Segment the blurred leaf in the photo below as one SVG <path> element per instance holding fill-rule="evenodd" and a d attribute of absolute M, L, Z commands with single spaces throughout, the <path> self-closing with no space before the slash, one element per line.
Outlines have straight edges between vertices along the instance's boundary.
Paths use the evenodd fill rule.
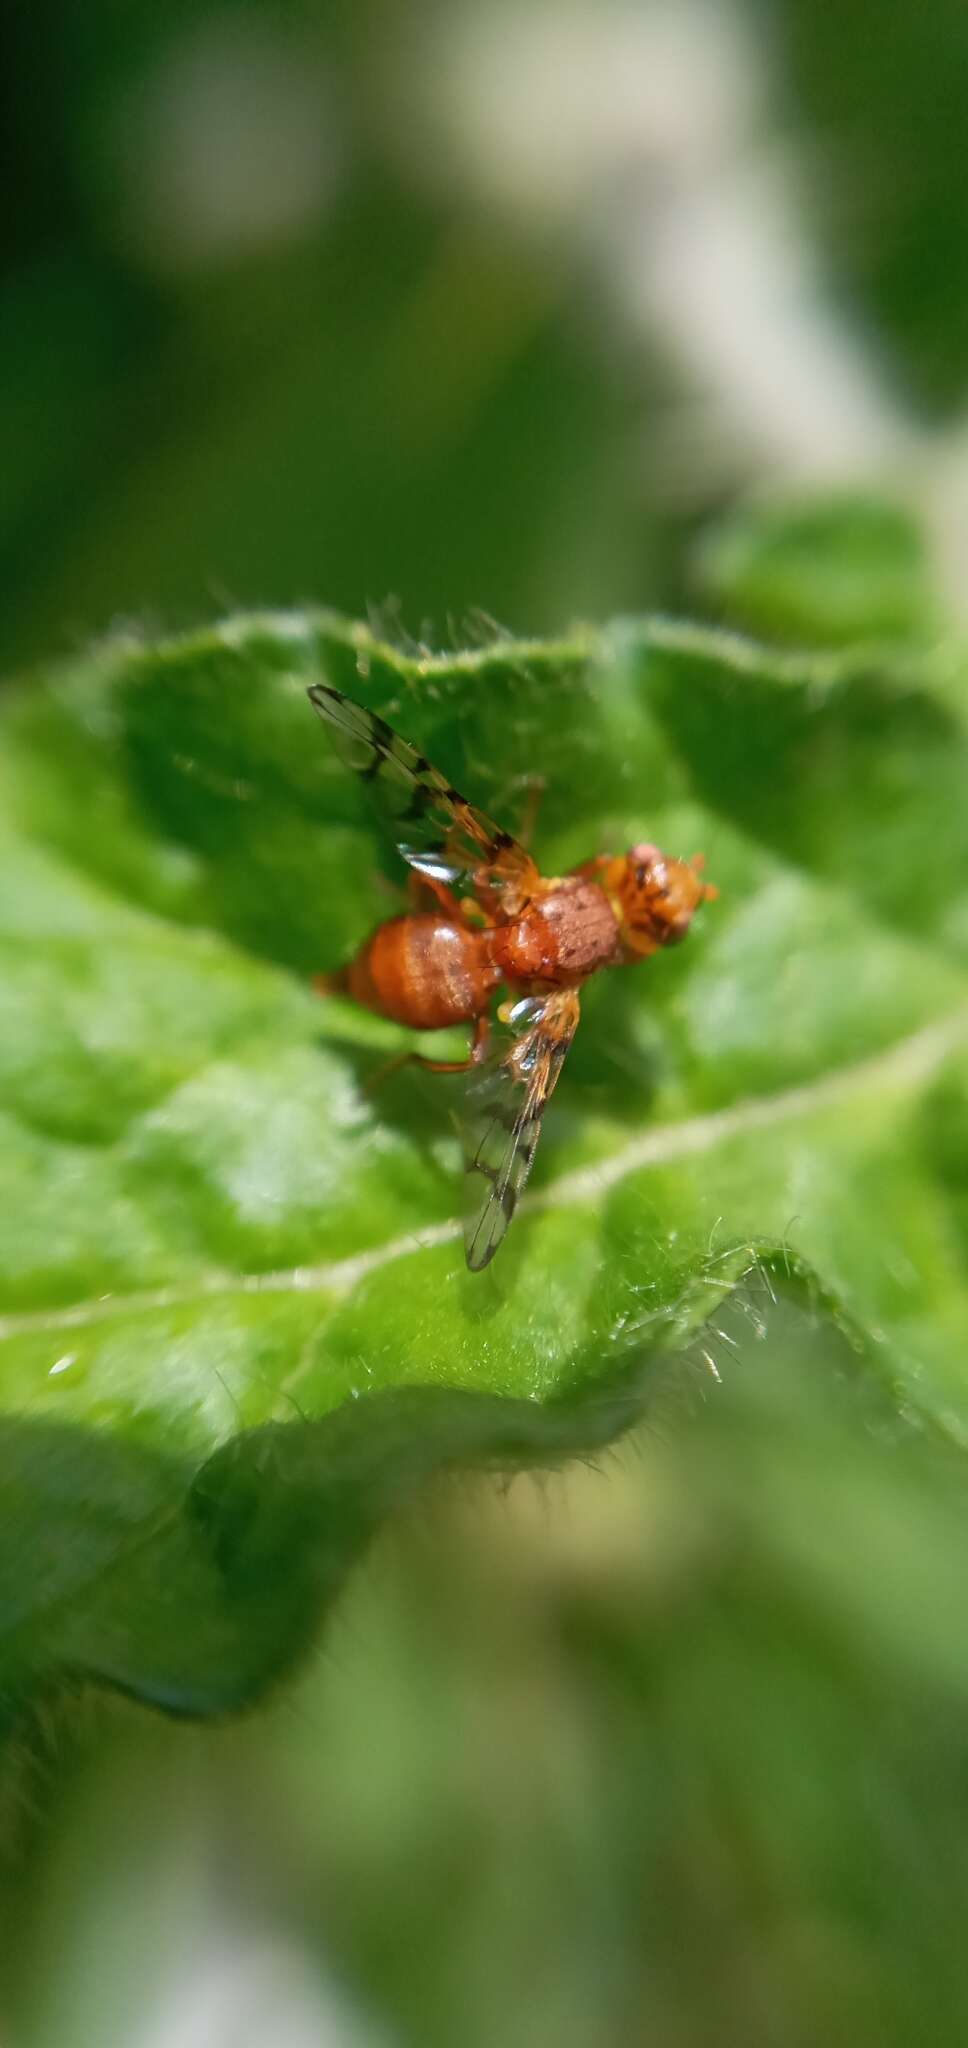
<path fill-rule="evenodd" d="M 761 1271 L 724 1306 L 716 1325 L 670 1365 L 660 1427 L 643 1428 L 597 1472 L 574 1464 L 538 1485 L 433 1487 L 359 1573 L 304 1680 L 260 1714 L 191 1735 L 110 1702 L 80 1717 L 71 1702 L 59 1713 L 0 1887 L 5 2005 L 17 2038 L 39 2048 L 126 2040 L 208 1970 L 239 1993 L 270 1927 L 286 1958 L 280 1989 L 306 1966 L 339 1982 L 390 2038 L 437 2045 L 624 2048 L 644 2035 L 700 2048 L 717 2038 L 727 1998 L 733 2038 L 757 2048 L 845 2039 L 906 2048 L 930 2009 L 933 2041 L 962 2041 L 968 2010 L 960 1937 L 968 1872 L 968 1782 L 964 1768 L 968 1654 L 963 1563 L 968 1527 L 962 1456 L 895 1425 L 886 1430 L 847 1340 L 796 1305 Z M 698 1406 L 688 1429 L 670 1426 L 684 1377 L 714 1385 L 700 1353 L 710 1342 L 728 1377 L 728 1395 Z M 703 1969 L 682 1971 L 683 1942 L 701 1946 Z"/>
<path fill-rule="evenodd" d="M 167 646 L 121 643 L 5 702 L 0 770 L 0 1159 L 0 1378 L 3 1529 L 0 1673 L 12 1688 L 57 1665 L 92 1671 L 171 1706 L 202 1712 L 248 1699 L 295 1655 L 377 1519 L 441 1463 L 542 1463 L 607 1442 L 667 1379 L 663 1364 L 685 1344 L 719 1400 L 731 1397 L 721 1308 L 755 1280 L 837 1320 L 863 1384 L 882 1407 L 961 1432 L 967 1312 L 964 1155 L 950 1135 L 967 1115 L 968 743 L 960 713 L 932 670 L 849 657 L 776 658 L 738 641 L 655 623 L 576 632 L 560 645 L 501 644 L 452 658 L 400 654 L 338 618 L 248 618 Z M 596 985 L 547 1127 L 529 1201 L 494 1268 L 473 1278 L 462 1267 L 447 1083 L 407 1078 L 371 1096 L 361 1083 L 400 1032 L 307 989 L 309 972 L 335 964 L 389 905 L 372 826 L 307 707 L 304 686 L 322 672 L 384 712 L 469 793 L 512 824 L 535 764 L 549 782 L 538 850 L 549 871 L 647 834 L 685 854 L 703 846 L 723 895 L 680 953 Z"/>
<path fill-rule="evenodd" d="M 333 601 L 352 611 L 394 595 L 409 623 L 449 620 L 477 602 L 533 628 L 557 623 L 564 602 L 607 610 L 654 583 L 658 521 L 628 460 L 629 394 L 609 383 L 561 312 L 562 277 L 524 246 L 439 215 L 392 183 L 362 177 L 333 221 L 308 240 L 275 249 L 214 277 L 191 273 L 174 292 L 109 278 L 95 291 L 68 266 L 9 295 L 0 329 L 0 419 L 6 462 L 0 482 L 0 662 L 23 664 L 80 643 L 119 616 L 191 624 L 244 597 L 286 605 L 324 582 Z M 509 478 L 515 478 L 515 517 L 508 519 Z"/>
<path fill-rule="evenodd" d="M 767 637 L 809 645 L 901 640 L 922 634 L 935 622 L 923 534 L 902 508 L 857 494 L 839 494 L 803 503 L 755 503 L 741 508 L 715 526 L 697 555 L 697 580 L 700 596 L 743 627 Z"/>
<path fill-rule="evenodd" d="M 763 16 L 786 74 L 789 108 L 803 119 L 811 165 L 818 171 L 812 193 L 812 220 L 826 232 L 834 276 L 874 337 L 880 357 L 893 367 L 920 409 L 927 406 L 941 416 L 964 405 L 968 306 L 968 200 L 961 168 L 960 126 L 968 74 L 968 17 L 960 0 L 937 0 L 927 9 L 905 0 L 887 0 L 878 13 L 878 34 L 872 35 L 868 0 L 843 0 L 834 25 L 825 0 L 767 0 Z"/>

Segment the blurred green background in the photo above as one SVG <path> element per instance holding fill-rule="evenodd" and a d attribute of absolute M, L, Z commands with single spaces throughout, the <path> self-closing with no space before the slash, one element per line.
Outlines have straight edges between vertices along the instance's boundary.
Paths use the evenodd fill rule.
<path fill-rule="evenodd" d="M 520 633 L 559 629 L 565 618 L 686 599 L 687 536 L 745 485 L 837 483 L 932 468 L 938 430 L 963 404 L 968 344 L 968 212 L 961 130 L 968 80 L 968 20 L 959 0 L 825 6 L 823 0 L 517 5 L 349 0 L 349 4 L 52 3 L 11 13 L 2 70 L 8 150 L 0 340 L 0 655 L 4 667 L 83 642 L 119 617 L 175 628 L 231 606 L 321 600 L 443 643 L 465 637 L 478 610 Z"/>
<path fill-rule="evenodd" d="M 961 0 L 625 4 L 221 4 L 55 0 L 7 18 L 0 76 L 8 150 L 0 330 L 0 656 L 5 671 L 69 651 L 124 618 L 167 629 L 232 608 L 320 600 L 437 645 L 662 605 L 805 631 L 796 603 L 770 621 L 713 532 L 720 514 L 763 492 L 801 503 L 844 489 L 902 499 L 926 524 L 946 601 L 959 605 L 968 457 L 968 14 Z M 946 1470 L 901 1447 L 888 1475 L 845 1405 L 831 1338 L 760 1302 L 736 1337 L 755 1361 L 733 1424 L 673 1413 L 597 1472 L 445 1490 L 383 1538 L 301 1686 L 244 1728 L 187 1732 L 104 1702 L 74 1701 L 14 1737 L 0 1782 L 8 1850 L 0 1890 L 0 2024 L 32 2048 L 184 2043 L 660 2044 L 965 2040 L 968 1990 L 959 1951 L 968 1892 L 968 1648 L 926 1597 L 935 1559 L 956 1557 L 962 1512 Z M 873 1573 L 848 1596 L 809 1541 L 835 1499 Z M 894 1520 L 907 1498 L 934 1516 L 915 1571 Z M 817 630 L 849 631 L 835 599 Z"/>

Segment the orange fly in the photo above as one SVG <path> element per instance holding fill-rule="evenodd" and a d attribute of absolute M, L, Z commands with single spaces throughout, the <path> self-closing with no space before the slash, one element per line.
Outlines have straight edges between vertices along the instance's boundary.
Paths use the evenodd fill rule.
<path fill-rule="evenodd" d="M 684 937 L 698 905 L 717 892 L 701 878 L 702 856 L 685 863 L 644 842 L 620 856 L 599 855 L 561 877 L 543 877 L 525 847 L 468 801 L 418 752 L 377 715 L 324 683 L 307 691 L 345 763 L 367 785 L 411 875 L 412 910 L 382 922 L 344 969 L 318 983 L 323 990 L 341 990 L 377 1013 L 421 1031 L 473 1023 L 472 1044 L 464 1062 L 419 1061 L 431 1070 L 469 1073 L 462 1122 L 470 1200 L 465 1230 L 467 1266 L 478 1271 L 491 1261 L 507 1230 L 532 1165 L 544 1112 L 579 1021 L 581 984 L 599 969 L 637 961 Z M 502 984 L 511 993 L 491 1022 L 491 999 Z"/>

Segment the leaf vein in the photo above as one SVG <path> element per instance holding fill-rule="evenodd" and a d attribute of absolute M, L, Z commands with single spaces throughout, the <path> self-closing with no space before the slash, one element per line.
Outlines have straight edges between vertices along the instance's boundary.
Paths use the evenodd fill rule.
<path fill-rule="evenodd" d="M 715 1146 L 787 1120 L 836 1107 L 857 1093 L 883 1086 L 912 1091 L 925 1084 L 968 1037 L 967 1004 L 879 1053 L 789 1089 L 761 1097 L 747 1097 L 734 1105 L 676 1122 L 658 1125 L 637 1136 L 609 1159 L 568 1173 L 522 1200 L 520 1214 L 593 1202 L 632 1173 L 711 1151 Z M 16 1312 L 0 1317 L 0 1341 L 88 1326 L 136 1315 L 201 1304 L 204 1300 L 268 1293 L 314 1293 L 342 1298 L 371 1273 L 398 1258 L 459 1240 L 462 1228 L 456 1218 L 404 1235 L 328 1264 L 257 1273 L 215 1272 L 195 1278 L 190 1287 L 174 1285 L 81 1301 L 56 1309 Z"/>

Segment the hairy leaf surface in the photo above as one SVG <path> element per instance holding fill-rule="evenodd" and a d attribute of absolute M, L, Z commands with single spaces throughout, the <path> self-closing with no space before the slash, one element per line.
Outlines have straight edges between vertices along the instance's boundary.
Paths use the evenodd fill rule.
<path fill-rule="evenodd" d="M 426 1473 L 446 1463 L 539 1463 L 606 1443 L 668 1380 L 677 1351 L 708 1360 L 708 1398 L 730 1399 L 729 1345 L 719 1310 L 754 1284 L 787 1291 L 838 1323 L 857 1371 L 891 1413 L 958 1436 L 968 1423 L 963 1360 L 968 1342 L 968 701 L 953 658 L 777 655 L 730 636 L 634 620 L 544 645 L 500 643 L 453 657 L 399 652 L 335 616 L 248 617 L 167 645 L 122 638 L 74 667 L 7 693 L 0 720 L 0 1683 L 12 1692 L 54 1667 L 93 1673 L 179 1709 L 203 1712 L 247 1700 L 294 1656 L 375 1522 Z M 535 770 L 547 781 L 535 850 L 546 872 L 647 837 L 684 856 L 702 848 L 720 890 L 681 950 L 593 984 L 514 1231 L 486 1275 L 465 1272 L 450 1081 L 404 1073 L 372 1092 L 366 1080 L 405 1034 L 309 988 L 394 907 L 400 877 L 306 702 L 306 685 L 323 676 L 380 711 L 475 801 L 515 830 Z"/>

